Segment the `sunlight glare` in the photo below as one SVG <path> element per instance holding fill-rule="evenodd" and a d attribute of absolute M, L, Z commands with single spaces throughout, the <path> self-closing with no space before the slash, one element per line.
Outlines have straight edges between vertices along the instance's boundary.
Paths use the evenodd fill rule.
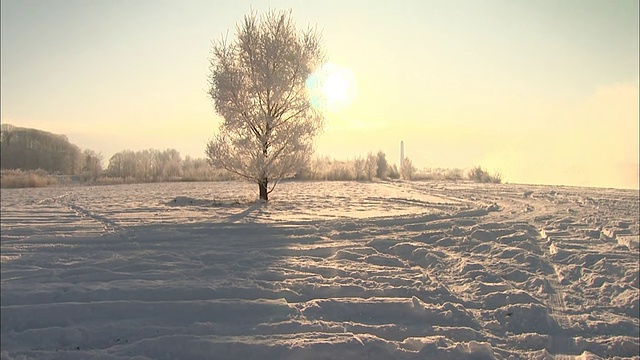
<path fill-rule="evenodd" d="M 311 105 L 317 110 L 337 113 L 346 109 L 355 98 L 357 93 L 357 88 L 355 78 L 350 70 L 345 67 L 331 63 L 326 63 L 313 73 L 306 81 L 306 86 L 310 96 Z"/>

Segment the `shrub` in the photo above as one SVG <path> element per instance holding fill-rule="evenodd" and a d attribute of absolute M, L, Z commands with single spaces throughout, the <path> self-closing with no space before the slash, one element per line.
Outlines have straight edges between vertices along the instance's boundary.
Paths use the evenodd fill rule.
<path fill-rule="evenodd" d="M 417 169 L 415 167 L 412 162 L 409 158 L 405 157 L 402 161 L 400 169 L 400 173 L 402 178 L 406 180 L 412 180 L 416 174 Z"/>
<path fill-rule="evenodd" d="M 16 188 L 39 187 L 43 187 L 55 185 L 57 184 L 56 179 L 48 174 L 47 172 L 41 169 L 36 170 L 31 170 L 27 171 L 19 170 L 2 170 L 1 173 L 0 186 L 3 188 Z"/>
<path fill-rule="evenodd" d="M 393 166 L 389 166 L 388 169 L 388 177 L 391 179 L 396 180 L 401 178 L 401 176 L 400 172 L 395 164 Z"/>
<path fill-rule="evenodd" d="M 463 171 L 460 169 L 450 169 L 445 172 L 443 176 L 445 180 L 450 180 L 455 181 L 462 180 L 463 178 Z"/>
<path fill-rule="evenodd" d="M 480 183 L 502 183 L 502 175 L 497 172 L 492 175 L 490 174 L 480 166 L 475 166 L 477 167 L 471 168 L 467 174 L 468 181 L 469 180 Z"/>
<path fill-rule="evenodd" d="M 412 176 L 412 180 L 425 181 L 433 180 L 434 181 L 455 181 L 462 180 L 464 172 L 462 169 L 455 168 L 451 169 L 439 168 L 425 168 L 420 171 L 416 171 Z"/>

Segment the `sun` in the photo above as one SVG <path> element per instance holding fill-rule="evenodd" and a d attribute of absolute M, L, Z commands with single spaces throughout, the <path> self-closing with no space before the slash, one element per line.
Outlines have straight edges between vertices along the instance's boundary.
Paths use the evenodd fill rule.
<path fill-rule="evenodd" d="M 353 101 L 357 94 L 356 82 L 352 72 L 348 68 L 332 63 L 327 63 L 323 65 L 307 79 L 306 84 L 310 97 L 311 105 L 318 110 L 336 113 L 345 110 Z"/>
<path fill-rule="evenodd" d="M 329 104 L 336 103 L 342 101 L 346 99 L 349 88 L 349 84 L 345 77 L 342 73 L 338 72 L 334 72 L 327 75 L 327 76 L 322 87 L 322 91 L 327 100 Z"/>

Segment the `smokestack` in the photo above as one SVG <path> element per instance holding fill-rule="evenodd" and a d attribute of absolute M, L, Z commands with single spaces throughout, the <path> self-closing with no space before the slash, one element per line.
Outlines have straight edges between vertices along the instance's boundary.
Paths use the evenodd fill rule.
<path fill-rule="evenodd" d="M 404 155 L 404 143 L 401 139 L 400 148 L 400 163 L 401 167 L 404 160 L 405 156 Z"/>

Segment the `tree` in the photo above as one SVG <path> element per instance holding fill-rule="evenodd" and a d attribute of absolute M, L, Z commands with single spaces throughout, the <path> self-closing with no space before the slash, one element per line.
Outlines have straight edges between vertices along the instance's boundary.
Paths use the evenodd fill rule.
<path fill-rule="evenodd" d="M 386 179 L 387 175 L 388 175 L 389 169 L 388 163 L 386 159 L 386 154 L 382 151 L 380 150 L 377 154 L 377 165 L 376 176 L 380 179 Z"/>
<path fill-rule="evenodd" d="M 416 169 L 411 160 L 407 157 L 405 157 L 402 161 L 400 170 L 402 178 L 406 180 L 412 180 L 416 171 Z"/>
<path fill-rule="evenodd" d="M 181 174 L 181 166 L 182 160 L 180 155 L 178 151 L 174 149 L 167 149 L 162 153 L 165 160 L 163 167 L 163 177 L 166 179 L 173 179 L 178 178 Z"/>
<path fill-rule="evenodd" d="M 124 178 L 125 176 L 123 172 L 124 166 L 123 167 L 124 161 L 122 153 L 116 153 L 110 158 L 109 163 L 107 169 L 109 176 L 118 177 L 122 177 Z"/>
<path fill-rule="evenodd" d="M 365 167 L 365 159 L 361 157 L 356 157 L 354 160 L 353 165 L 354 163 L 354 168 L 355 180 L 360 181 L 358 180 L 362 180 L 366 178 Z"/>
<path fill-rule="evenodd" d="M 501 173 L 496 170 L 493 176 L 481 167 L 477 166 L 468 171 L 467 178 L 475 182 L 486 183 L 502 183 L 502 177 Z"/>
<path fill-rule="evenodd" d="M 51 173 L 74 175 L 81 172 L 83 156 L 79 147 L 69 142 L 67 136 L 29 128 L 16 127 L 8 124 L 2 124 L 0 131 L 0 161 L 2 169 L 15 169 L 32 170 L 41 169 Z"/>
<path fill-rule="evenodd" d="M 393 179 L 395 180 L 400 179 L 401 175 L 399 170 L 398 169 L 396 164 L 394 163 L 392 166 L 388 166 L 388 175 L 389 179 Z"/>
<path fill-rule="evenodd" d="M 369 152 L 365 161 L 364 168 L 365 176 L 368 181 L 372 181 L 374 176 L 377 174 L 377 157 L 371 152 Z"/>
<path fill-rule="evenodd" d="M 148 181 L 152 178 L 153 162 L 153 154 L 155 150 L 149 149 L 144 149 L 146 150 L 141 150 L 136 153 L 138 180 Z"/>
<path fill-rule="evenodd" d="M 91 179 L 95 182 L 102 172 L 102 164 L 103 158 L 102 154 L 89 149 L 85 149 L 82 154 L 83 160 L 82 173 L 86 179 Z"/>
<path fill-rule="evenodd" d="M 236 40 L 230 43 L 224 38 L 214 44 L 210 64 L 210 95 L 214 102 L 215 110 L 224 119 L 216 136 L 208 144 L 206 150 L 207 158 L 212 166 L 222 168 L 258 184 L 261 199 L 268 201 L 268 196 L 282 178 L 294 176 L 309 159 L 312 152 L 313 139 L 321 129 L 323 121 L 322 115 L 311 107 L 305 84 L 306 79 L 324 60 L 319 34 L 313 29 L 298 33 L 291 17 L 291 11 L 285 12 L 271 11 L 259 17 L 255 13 L 245 16 L 243 22 L 236 26 Z"/>

